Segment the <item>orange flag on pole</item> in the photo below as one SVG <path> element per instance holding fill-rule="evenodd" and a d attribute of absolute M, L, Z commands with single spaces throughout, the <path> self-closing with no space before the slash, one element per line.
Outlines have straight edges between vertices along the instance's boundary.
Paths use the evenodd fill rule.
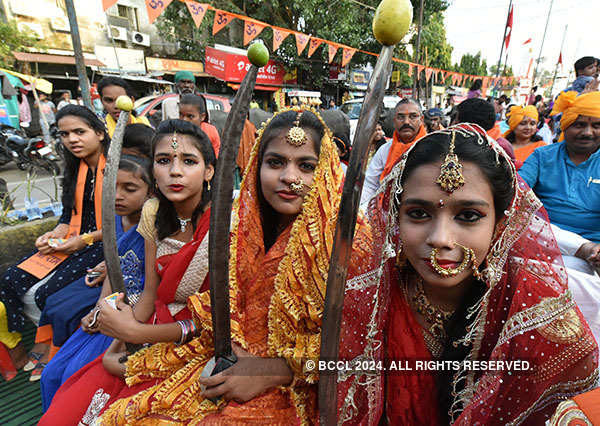
<path fill-rule="evenodd" d="M 317 39 L 315 38 L 311 38 L 310 40 L 308 52 L 308 57 L 310 58 L 316 50 L 322 43 L 322 40 Z"/>
<path fill-rule="evenodd" d="M 289 31 L 273 27 L 272 26 L 273 34 L 273 51 L 275 51 L 279 48 L 282 43 L 291 33 L 291 31 Z"/>
<path fill-rule="evenodd" d="M 209 5 L 208 4 L 198 3 L 195 1 L 188 0 L 185 2 L 197 28 L 199 28 L 202 22 Z"/>
<path fill-rule="evenodd" d="M 341 66 L 344 67 L 347 65 L 353 56 L 355 54 L 356 50 L 351 48 L 343 48 L 342 55 L 342 61 Z"/>
<path fill-rule="evenodd" d="M 416 65 L 417 71 L 417 77 L 419 78 L 422 71 L 423 71 L 425 67 L 422 65 L 418 65 L 418 64 Z"/>
<path fill-rule="evenodd" d="M 118 0 L 102 0 L 103 10 L 105 11 L 109 8 L 116 3 L 117 3 Z"/>
<path fill-rule="evenodd" d="M 214 35 L 217 33 L 232 21 L 236 18 L 232 15 L 226 12 L 217 11 L 215 14 L 213 25 L 213 29 L 212 34 Z"/>
<path fill-rule="evenodd" d="M 149 22 L 151 24 L 157 19 L 164 10 L 173 0 L 146 0 L 146 4 Z"/>
<path fill-rule="evenodd" d="M 266 26 L 267 25 L 255 21 L 245 20 L 244 23 L 244 46 L 246 45 L 261 33 Z"/>
<path fill-rule="evenodd" d="M 302 33 L 300 33 L 296 32 L 295 35 L 297 47 L 298 55 L 299 57 L 303 51 L 306 47 L 310 39 L 310 37 L 309 36 Z"/>
<path fill-rule="evenodd" d="M 328 43 L 328 56 L 329 58 L 328 63 L 331 63 L 333 60 L 336 54 L 339 47 L 339 46 L 332 43 Z"/>

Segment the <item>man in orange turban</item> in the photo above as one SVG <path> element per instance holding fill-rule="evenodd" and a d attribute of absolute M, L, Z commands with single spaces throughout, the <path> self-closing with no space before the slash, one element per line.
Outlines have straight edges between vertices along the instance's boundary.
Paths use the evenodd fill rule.
<path fill-rule="evenodd" d="M 371 160 L 367 169 L 361 199 L 361 204 L 368 202 L 379 188 L 380 181 L 390 172 L 402 155 L 415 142 L 427 134 L 424 124 L 423 115 L 420 106 L 417 101 L 409 98 L 404 98 L 397 103 L 394 112 L 394 131 L 393 140 L 382 145 L 377 151 Z"/>
<path fill-rule="evenodd" d="M 590 273 L 594 272 L 585 261 L 596 267 L 600 267 L 600 116 L 600 92 L 590 92 L 578 96 L 576 91 L 563 92 L 556 101 L 552 114 L 562 113 L 561 126 L 564 142 L 553 144 L 536 149 L 529 157 L 519 171 L 520 176 L 526 181 L 543 203 L 553 224 L 580 237 L 577 241 L 573 240 L 570 249 L 565 251 L 561 248 L 566 266 Z"/>

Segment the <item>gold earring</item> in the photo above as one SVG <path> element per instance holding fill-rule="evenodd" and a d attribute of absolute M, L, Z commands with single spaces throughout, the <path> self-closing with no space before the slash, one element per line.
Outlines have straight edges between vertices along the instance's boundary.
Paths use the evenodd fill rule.
<path fill-rule="evenodd" d="M 207 190 L 209 191 L 211 190 L 211 186 L 210 181 L 207 181 Z"/>
<path fill-rule="evenodd" d="M 396 259 L 395 263 L 396 265 L 399 269 L 403 269 L 406 265 L 406 258 L 403 254 L 403 244 L 401 240 L 399 246 L 397 249 Z"/>

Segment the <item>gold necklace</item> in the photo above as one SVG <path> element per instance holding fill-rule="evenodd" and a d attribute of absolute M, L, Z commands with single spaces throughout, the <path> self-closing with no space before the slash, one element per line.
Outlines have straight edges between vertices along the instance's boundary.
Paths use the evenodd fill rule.
<path fill-rule="evenodd" d="M 444 327 L 454 312 L 452 311 L 445 311 L 437 307 L 430 302 L 425 293 L 422 280 L 418 280 L 415 288 L 415 292 L 411 299 L 417 312 L 421 314 L 430 326 L 427 331 L 435 338 L 441 340 L 445 340 L 446 338 L 445 328 Z"/>

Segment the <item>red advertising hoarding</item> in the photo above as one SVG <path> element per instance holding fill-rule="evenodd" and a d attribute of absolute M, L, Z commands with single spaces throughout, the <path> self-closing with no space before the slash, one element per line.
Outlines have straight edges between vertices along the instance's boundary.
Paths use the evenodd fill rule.
<path fill-rule="evenodd" d="M 234 54 L 209 47 L 205 47 L 205 71 L 215 77 L 228 82 L 240 83 L 251 65 L 247 57 L 243 55 Z M 259 69 L 256 84 L 276 85 L 280 86 L 283 85 L 285 70 L 282 64 L 270 59 L 266 66 Z"/>

